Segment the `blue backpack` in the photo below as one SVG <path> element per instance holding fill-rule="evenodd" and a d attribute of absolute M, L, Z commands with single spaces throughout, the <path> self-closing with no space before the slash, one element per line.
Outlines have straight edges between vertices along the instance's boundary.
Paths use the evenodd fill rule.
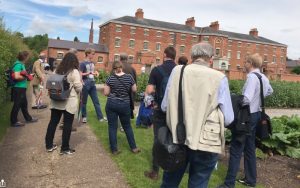
<path fill-rule="evenodd" d="M 156 101 L 158 104 L 160 106 L 162 102 L 165 92 L 168 81 L 170 75 L 166 73 L 162 67 L 160 66 L 157 67 L 157 68 L 159 72 L 163 77 L 163 78 L 160 86 L 161 87 L 156 90 Z"/>
<path fill-rule="evenodd" d="M 4 76 L 5 74 L 5 80 L 7 84 L 7 88 L 12 87 L 16 84 L 16 80 L 13 79 L 13 75 L 14 71 L 13 70 L 15 66 L 19 64 L 20 63 L 17 63 L 15 64 L 11 67 L 6 70 L 5 71 Z"/>

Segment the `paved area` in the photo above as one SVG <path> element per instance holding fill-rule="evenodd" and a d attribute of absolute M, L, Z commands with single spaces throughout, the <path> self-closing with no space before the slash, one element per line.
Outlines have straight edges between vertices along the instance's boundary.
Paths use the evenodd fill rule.
<path fill-rule="evenodd" d="M 271 117 L 277 117 L 275 116 L 279 117 L 283 115 L 292 116 L 292 115 L 296 115 L 300 116 L 300 109 L 266 109 L 266 113 Z"/>
<path fill-rule="evenodd" d="M 10 128 L 0 145 L 0 180 L 3 179 L 6 183 L 6 187 L 13 188 L 20 187 L 24 188 L 41 187 L 89 187 L 118 188 L 129 187 L 125 181 L 125 179 L 107 152 L 103 148 L 95 136 L 87 125 L 77 128 L 77 132 L 72 132 L 70 145 L 76 149 L 76 153 L 72 155 L 59 155 L 59 149 L 51 153 L 46 153 L 45 148 L 44 139 L 50 115 L 50 109 L 48 109 L 30 111 L 32 115 L 39 118 L 38 123 L 30 124 L 20 128 Z M 57 130 L 56 135 L 54 140 L 57 144 L 61 145 L 61 130 Z"/>

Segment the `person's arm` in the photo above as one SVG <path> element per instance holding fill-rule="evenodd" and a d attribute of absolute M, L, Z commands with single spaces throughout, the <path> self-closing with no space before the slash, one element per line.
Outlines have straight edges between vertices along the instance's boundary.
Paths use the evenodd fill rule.
<path fill-rule="evenodd" d="M 76 69 L 74 69 L 72 73 L 73 74 L 72 76 L 73 80 L 72 80 L 73 82 L 73 86 L 76 92 L 79 93 L 83 90 L 82 89 L 83 85 L 81 81 L 81 77 L 79 71 Z"/>
<path fill-rule="evenodd" d="M 136 93 L 137 89 L 137 86 L 135 81 L 133 77 L 129 74 L 128 74 L 130 77 L 131 87 L 131 91 L 132 93 Z"/>
<path fill-rule="evenodd" d="M 131 87 L 131 91 L 135 93 L 137 90 L 137 85 L 135 84 L 134 83 Z"/>
<path fill-rule="evenodd" d="M 110 94 L 110 88 L 106 83 L 104 86 L 104 95 L 107 96 Z"/>
<path fill-rule="evenodd" d="M 252 100 L 253 100 L 255 93 L 256 86 L 259 84 L 259 81 L 257 77 L 255 76 L 257 75 L 252 75 L 250 74 L 247 78 L 246 82 L 244 86 L 243 93 L 244 98 L 243 101 L 243 105 L 249 105 Z"/>
<path fill-rule="evenodd" d="M 154 68 L 151 72 L 149 78 L 148 84 L 146 88 L 145 95 L 150 95 L 154 93 L 155 93 L 156 86 L 157 80 L 156 81 L 157 77 L 156 70 L 158 68 Z"/>
<path fill-rule="evenodd" d="M 44 75 L 41 69 L 42 69 L 42 66 L 40 61 L 38 59 L 34 64 L 34 68 L 36 76 L 40 79 L 41 82 L 45 81 L 44 80 Z"/>
<path fill-rule="evenodd" d="M 14 80 L 21 81 L 25 79 L 26 79 L 26 77 L 22 75 L 21 76 L 22 66 L 21 64 L 18 64 L 14 66 L 13 71 L 14 73 L 13 74 Z"/>
<path fill-rule="evenodd" d="M 267 85 L 267 91 L 264 97 L 266 97 L 272 94 L 273 93 L 273 89 L 268 80 Z"/>
<path fill-rule="evenodd" d="M 219 106 L 224 116 L 224 122 L 225 126 L 228 126 L 234 119 L 234 114 L 232 104 L 229 87 L 228 81 L 227 77 L 224 77 L 221 81 L 218 91 L 218 98 L 217 96 Z"/>
<path fill-rule="evenodd" d="M 161 108 L 163 112 L 166 112 L 167 110 L 168 102 L 169 98 L 169 94 L 170 86 L 171 86 L 173 81 L 172 82 L 173 75 L 175 71 L 175 67 L 172 71 L 168 80 L 167 86 L 166 87 L 164 96 L 161 104 Z"/>
<path fill-rule="evenodd" d="M 90 74 L 91 73 L 87 72 L 86 68 L 85 63 L 80 63 L 79 69 L 80 71 L 81 77 L 84 76 L 86 76 Z"/>

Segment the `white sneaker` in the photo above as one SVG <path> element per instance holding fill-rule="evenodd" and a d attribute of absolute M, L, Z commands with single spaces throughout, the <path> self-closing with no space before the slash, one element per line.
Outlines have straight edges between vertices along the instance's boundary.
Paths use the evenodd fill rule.
<path fill-rule="evenodd" d="M 99 119 L 100 122 L 107 122 L 108 121 L 106 117 L 101 118 L 103 119 Z"/>
<path fill-rule="evenodd" d="M 85 117 L 82 118 L 82 123 L 87 123 L 87 118 Z"/>

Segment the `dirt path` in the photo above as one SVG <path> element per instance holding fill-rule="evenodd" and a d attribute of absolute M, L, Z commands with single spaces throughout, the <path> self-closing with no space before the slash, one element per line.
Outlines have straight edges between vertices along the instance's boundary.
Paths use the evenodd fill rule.
<path fill-rule="evenodd" d="M 32 115 L 39 118 L 38 123 L 30 124 L 20 128 L 10 128 L 0 146 L 0 180 L 3 179 L 6 183 L 6 187 L 29 187 L 89 187 L 93 188 L 98 187 L 112 188 L 117 187 L 129 187 L 121 173 L 106 151 L 105 151 L 88 126 L 86 125 L 77 128 L 77 132 L 72 132 L 70 145 L 76 149 L 75 155 L 59 155 L 60 148 L 52 153 L 47 153 L 45 150 L 44 138 L 49 120 L 50 109 L 30 111 Z M 54 142 L 61 145 L 61 131 L 57 129 Z"/>

